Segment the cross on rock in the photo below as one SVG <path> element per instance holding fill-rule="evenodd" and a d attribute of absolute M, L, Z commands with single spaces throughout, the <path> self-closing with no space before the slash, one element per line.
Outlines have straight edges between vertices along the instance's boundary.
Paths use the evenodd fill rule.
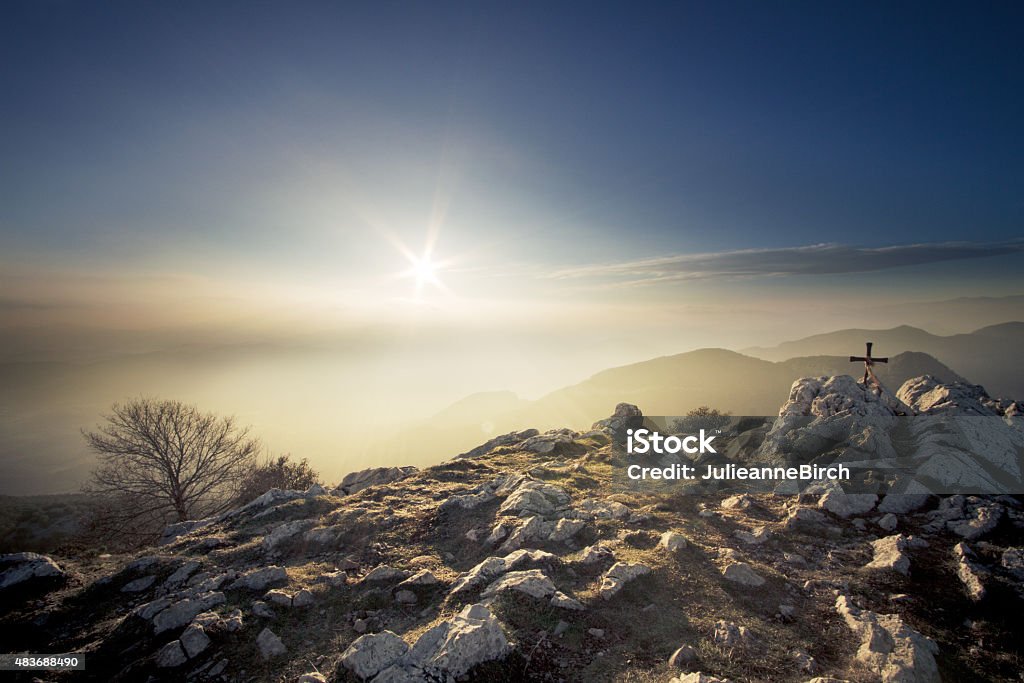
<path fill-rule="evenodd" d="M 872 381 L 880 393 L 882 388 L 880 382 L 875 375 L 872 366 L 876 363 L 888 363 L 888 357 L 882 358 L 875 358 L 871 356 L 873 342 L 868 341 L 866 344 L 866 352 L 864 357 L 850 356 L 850 362 L 863 362 L 865 369 L 863 380 L 865 387 L 867 387 L 869 378 Z"/>

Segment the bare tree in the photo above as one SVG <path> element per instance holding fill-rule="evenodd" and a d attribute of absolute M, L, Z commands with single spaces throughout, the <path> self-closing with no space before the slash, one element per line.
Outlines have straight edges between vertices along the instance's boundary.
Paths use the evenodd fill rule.
<path fill-rule="evenodd" d="M 107 524 L 113 524 L 118 517 L 125 528 L 151 528 L 153 524 L 194 519 L 218 513 L 230 507 L 245 476 L 255 465 L 260 448 L 259 441 L 249 436 L 249 428 L 240 428 L 232 417 L 219 417 L 178 401 L 160 401 L 142 398 L 123 404 L 115 404 L 104 425 L 84 434 L 91 449 L 98 454 L 102 464 L 93 472 L 89 491 L 114 501 Z"/>

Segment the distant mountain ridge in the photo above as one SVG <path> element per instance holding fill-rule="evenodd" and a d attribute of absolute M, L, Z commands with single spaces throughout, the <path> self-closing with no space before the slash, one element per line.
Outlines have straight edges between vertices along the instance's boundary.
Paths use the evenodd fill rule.
<path fill-rule="evenodd" d="M 622 402 L 637 404 L 647 415 L 679 415 L 704 404 L 739 415 L 775 415 L 779 405 L 785 401 L 794 378 L 810 376 L 861 375 L 863 365 L 849 362 L 849 357 L 817 356 L 794 358 L 777 363 L 723 349 L 702 349 L 604 370 L 584 381 L 555 391 L 535 401 L 523 401 L 519 408 L 488 413 L 482 404 L 498 405 L 510 403 L 506 394 L 503 401 L 493 401 L 493 394 L 481 394 L 481 409 L 472 408 L 472 395 L 382 445 L 393 455 L 396 450 L 407 455 L 414 464 L 426 464 L 462 452 L 495 435 L 526 428 L 548 429 L 567 425 L 581 430 Z M 946 382 L 968 380 L 927 353 L 909 352 L 894 355 L 888 364 L 877 366 L 877 375 L 883 383 L 896 388 L 912 377 L 930 374 Z"/>
<path fill-rule="evenodd" d="M 899 354 L 907 350 L 927 353 L 966 376 L 973 382 L 983 384 L 992 396 L 1024 397 L 1024 363 L 1014 360 L 1024 346 L 1024 322 L 1015 321 L 984 327 L 970 333 L 946 336 L 934 335 L 922 329 L 906 326 L 877 330 L 849 329 L 811 336 L 772 347 L 756 347 L 745 349 L 743 353 L 770 361 L 780 361 L 798 356 L 860 354 L 866 339 L 875 342 L 875 353 L 882 356 Z"/>

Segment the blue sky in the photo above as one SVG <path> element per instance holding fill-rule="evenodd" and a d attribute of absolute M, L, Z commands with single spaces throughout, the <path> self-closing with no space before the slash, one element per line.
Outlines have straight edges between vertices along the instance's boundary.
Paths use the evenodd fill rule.
<path fill-rule="evenodd" d="M 61 385 L 20 371 L 0 433 L 22 474 L 0 476 L 21 492 L 78 485 L 71 465 L 87 461 L 80 436 L 113 402 L 140 394 L 181 399 L 254 425 L 272 451 L 307 455 L 330 476 L 361 467 L 362 441 L 433 414 L 474 391 L 510 389 L 532 399 L 610 367 L 707 346 L 744 349 L 842 328 L 912 324 L 944 335 L 1024 317 L 1024 6 L 1020 3 L 747 2 L 647 3 L 7 0 L 0 10 L 0 361 L 63 360 L 93 364 Z"/>
<path fill-rule="evenodd" d="M 622 267 L 663 258 L 719 264 L 743 252 L 745 272 L 709 270 L 722 287 L 788 286 L 787 278 L 846 271 L 850 250 L 814 250 L 821 242 L 872 249 L 900 244 L 906 257 L 885 260 L 879 288 L 916 279 L 920 289 L 1020 291 L 1024 169 L 1023 9 L 1010 2 L 980 7 L 939 3 L 687 3 L 598 6 L 594 3 L 418 3 L 5 2 L 0 23 L 0 88 L 5 93 L 0 131 L 0 262 L 19 277 L 9 297 L 66 298 L 82 278 L 113 278 L 112 289 L 163 278 L 192 278 L 196 297 L 231 298 L 255 281 L 336 292 L 350 302 L 384 290 L 407 265 L 395 242 L 418 255 L 430 241 L 449 293 L 504 296 L 513 288 L 541 296 L 567 280 L 547 276 L 578 268 L 586 286 L 613 287 Z M 671 298 L 679 279 L 648 278 Z M 31 280 L 36 271 L 47 273 L 50 290 Z M 65 294 L 49 291 L 66 277 Z"/>

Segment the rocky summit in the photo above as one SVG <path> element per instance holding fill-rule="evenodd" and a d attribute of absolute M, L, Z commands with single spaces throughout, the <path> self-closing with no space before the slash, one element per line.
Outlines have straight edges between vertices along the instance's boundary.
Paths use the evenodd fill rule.
<path fill-rule="evenodd" d="M 924 484 L 998 484 L 1021 472 L 1021 423 L 1016 402 L 992 399 L 978 385 L 945 385 L 927 376 L 910 379 L 895 393 L 873 393 L 846 376 L 799 379 L 775 422 L 721 434 L 719 441 L 752 447 L 768 461 L 799 462 L 827 442 L 855 444 L 830 456 L 852 463 L 871 457 L 902 466 L 920 486 L 889 492 L 886 480 L 863 481 L 855 494 L 828 485 L 795 493 L 741 492 L 723 486 L 715 493 L 616 487 L 628 459 L 621 446 L 625 430 L 643 423 L 640 408 L 622 403 L 589 431 L 512 432 L 426 470 L 393 466 L 353 473 L 332 489 L 268 492 L 238 510 L 169 527 L 158 545 L 134 556 L 49 557 L 28 553 L 0 556 L 0 636 L 6 652 L 84 653 L 85 671 L 47 672 L 46 681 L 371 681 L 378 683 L 433 681 L 813 681 L 850 682 L 1019 681 L 1024 665 L 1024 507 L 1016 496 L 936 494 Z M 948 432 L 895 429 L 892 421 L 907 415 L 983 416 L 1000 420 L 1007 433 L 969 435 L 987 458 L 972 470 Z M 896 451 L 910 442 L 911 456 Z"/>

